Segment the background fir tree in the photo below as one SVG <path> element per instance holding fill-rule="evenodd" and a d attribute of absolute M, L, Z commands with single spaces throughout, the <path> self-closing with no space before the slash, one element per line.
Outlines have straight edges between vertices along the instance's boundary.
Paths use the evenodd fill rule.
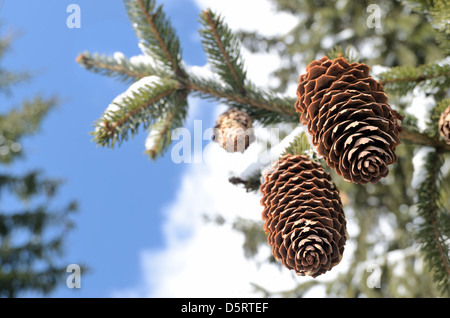
<path fill-rule="evenodd" d="M 403 116 L 401 144 L 397 149 L 398 160 L 390 169 L 389 175 L 375 184 L 353 184 L 344 180 L 328 167 L 323 159 L 315 158 L 328 170 L 341 193 L 347 220 L 357 226 L 357 230 L 349 239 L 354 249 L 345 255 L 348 265 L 345 272 L 330 280 L 310 281 L 300 284 L 292 290 L 277 292 L 265 290 L 255 282 L 255 292 L 268 296 L 301 296 L 315 285 L 322 285 L 330 296 L 361 297 L 417 297 L 448 296 L 450 288 L 449 253 L 449 195 L 446 187 L 449 183 L 448 154 L 450 147 L 439 135 L 436 120 L 449 103 L 448 24 L 442 23 L 450 18 L 449 7 L 433 1 L 411 2 L 391 2 L 380 4 L 383 11 L 381 29 L 367 27 L 368 2 L 308 1 L 279 1 L 279 8 L 301 16 L 299 26 L 284 37 L 267 39 L 254 34 L 241 34 L 243 43 L 255 49 L 284 45 L 283 55 L 288 65 L 279 71 L 280 85 L 273 89 L 256 87 L 247 76 L 237 36 L 227 26 L 224 18 L 210 9 L 200 13 L 202 44 L 214 73 L 208 78 L 187 71 L 184 66 L 180 41 L 161 7 L 151 0 L 125 0 L 125 5 L 134 28 L 144 57 L 150 57 L 151 63 L 138 63 L 121 56 L 117 58 L 86 52 L 77 56 L 77 61 L 86 69 L 133 83 L 128 90 L 112 101 L 96 124 L 96 128 L 92 133 L 97 144 L 110 147 L 121 143 L 138 132 L 140 128 L 149 128 L 147 152 L 153 160 L 169 148 L 171 129 L 183 125 L 188 108 L 187 97 L 191 94 L 223 103 L 245 112 L 259 125 L 266 128 L 281 124 L 288 133 L 299 125 L 300 114 L 295 110 L 295 92 L 284 92 L 290 83 L 298 83 L 298 78 L 307 64 L 327 54 L 332 59 L 342 55 L 352 63 L 355 52 L 360 61 L 370 66 L 381 65 L 383 70 L 373 74 L 385 88 L 391 106 Z M 263 231 L 263 223 L 240 219 L 228 220 L 219 215 L 218 223 L 230 222 L 246 236 L 245 253 L 249 258 L 256 255 L 260 246 L 268 243 Z M 418 93 L 434 97 L 434 106 L 427 110 L 428 117 L 423 126 L 409 107 Z M 302 135 L 297 137 L 286 151 L 291 154 L 315 156 L 314 150 Z M 247 191 L 259 191 L 262 169 L 249 177 L 235 176 L 229 182 L 244 185 Z M 418 165 L 413 160 L 424 154 L 424 162 Z"/>
<path fill-rule="evenodd" d="M 64 242 L 69 230 L 74 226 L 70 216 L 77 209 L 76 201 L 70 202 L 64 206 L 56 206 L 52 203 L 62 182 L 59 180 L 46 177 L 43 172 L 35 168 L 29 171 L 20 173 L 14 171 L 14 163 L 24 159 L 23 139 L 38 132 L 42 121 L 49 112 L 58 105 L 58 99 L 54 97 L 35 96 L 24 100 L 19 106 L 3 107 L 0 116 L 0 161 L 1 165 L 0 174 L 0 297 L 19 297 L 30 293 L 47 294 L 66 281 L 66 268 L 68 264 L 63 264 L 61 260 L 64 246 Z M 3 94 L 2 99 L 3 106 L 8 102 L 7 94 L 13 94 L 13 86 L 21 84 L 30 78 L 29 74 L 11 71 L 0 66 L 0 90 Z M 10 47 L 12 37 L 2 37 L 0 41 L 0 57 L 1 59 Z"/>

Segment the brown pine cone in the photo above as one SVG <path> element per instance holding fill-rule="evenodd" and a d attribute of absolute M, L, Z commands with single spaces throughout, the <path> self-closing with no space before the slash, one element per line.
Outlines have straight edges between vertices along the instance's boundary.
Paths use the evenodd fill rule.
<path fill-rule="evenodd" d="M 375 183 L 388 174 L 389 170 L 388 165 L 395 163 L 397 159 L 395 149 L 400 143 L 399 134 L 401 130 L 400 123 L 402 117 L 388 105 L 388 99 L 381 84 L 369 75 L 369 68 L 366 64 L 355 63 L 349 64 L 343 57 L 332 60 L 324 57 L 318 61 L 314 61 L 307 66 L 306 73 L 300 76 L 297 94 L 296 110 L 302 114 L 300 120 L 307 128 L 312 137 L 312 141 L 318 152 L 326 160 L 327 164 L 346 180 L 355 183 Z"/>
<path fill-rule="evenodd" d="M 293 270 L 299 275 L 316 277 L 330 270 L 341 261 L 347 237 L 345 216 L 338 190 L 328 174 L 321 165 L 301 155 L 285 155 L 266 173 L 260 189 L 262 193 L 261 203 L 264 208 L 261 216 L 265 222 L 264 229 L 268 237 L 268 242 L 272 247 L 273 256 L 289 269 Z"/>
<path fill-rule="evenodd" d="M 447 107 L 445 111 L 441 114 L 438 125 L 439 132 L 441 136 L 447 144 L 450 144 L 450 106 L 448 107 Z"/>
<path fill-rule="evenodd" d="M 227 152 L 238 152 L 236 151 L 244 152 L 255 139 L 253 130 L 251 117 L 245 112 L 237 109 L 231 108 L 218 117 L 215 128 L 215 133 L 213 137 L 214 141 L 219 143 Z"/>

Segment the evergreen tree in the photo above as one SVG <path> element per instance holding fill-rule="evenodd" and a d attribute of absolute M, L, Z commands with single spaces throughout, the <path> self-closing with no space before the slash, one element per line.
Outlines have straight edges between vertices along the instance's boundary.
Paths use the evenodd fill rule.
<path fill-rule="evenodd" d="M 70 216 L 76 209 L 76 202 L 71 202 L 65 206 L 56 207 L 51 204 L 61 184 L 60 180 L 45 177 L 44 173 L 37 169 L 20 174 L 11 173 L 12 165 L 25 156 L 22 140 L 26 137 L 37 133 L 43 119 L 58 103 L 57 97 L 36 96 L 25 100 L 17 107 L 3 108 L 0 117 L 0 162 L 2 166 L 0 174 L 0 297 L 18 297 L 28 292 L 47 293 L 51 292 L 57 285 L 65 282 L 66 274 L 66 267 L 60 263 L 64 240 L 68 232 L 73 226 Z M 29 74 L 10 71 L 0 67 L 0 91 L 12 93 L 12 85 L 18 84 L 29 78 Z M 10 38 L 3 37 L 0 41 L 0 59 L 10 46 Z"/>
<path fill-rule="evenodd" d="M 267 240 L 264 230 L 269 234 L 269 241 L 278 246 L 276 254 L 291 269 L 301 250 L 305 258 L 294 264 L 300 273 L 322 273 L 336 264 L 340 253 L 329 253 L 344 244 L 345 239 L 354 246 L 352 255 L 343 253 L 349 265 L 345 272 L 328 281 L 300 283 L 295 289 L 276 293 L 265 290 L 255 282 L 255 290 L 267 296 L 301 296 L 314 285 L 323 284 L 328 295 L 352 297 L 415 297 L 448 296 L 450 291 L 449 248 L 449 209 L 450 197 L 445 186 L 449 184 L 450 174 L 447 166 L 450 147 L 438 133 L 438 118 L 450 103 L 449 94 L 448 30 L 449 5 L 436 1 L 422 1 L 413 3 L 385 2 L 383 9 L 387 11 L 382 30 L 366 28 L 368 2 L 278 0 L 279 8 L 301 16 L 299 25 L 285 37 L 268 39 L 255 34 L 241 34 L 244 44 L 259 47 L 262 42 L 268 47 L 284 42 L 288 65 L 278 72 L 281 85 L 275 90 L 258 87 L 247 77 L 238 38 L 227 26 L 223 17 L 209 9 L 200 14 L 202 44 L 214 74 L 208 78 L 198 76 L 184 68 L 180 42 L 162 8 L 152 0 L 124 0 L 143 54 L 141 59 L 128 59 L 120 54 L 112 57 L 86 52 L 77 56 L 77 61 L 88 70 L 134 83 L 130 88 L 111 103 L 96 124 L 93 141 L 102 146 L 114 147 L 137 133 L 140 127 L 149 129 L 147 152 L 153 160 L 170 146 L 171 130 L 184 124 L 188 106 L 187 95 L 192 94 L 226 104 L 247 114 L 255 122 L 264 127 L 282 125 L 289 132 L 302 123 L 308 126 L 308 131 L 328 141 L 333 130 L 324 133 L 316 130 L 328 124 L 312 110 L 303 110 L 301 105 L 319 87 L 328 87 L 331 75 L 349 69 L 347 80 L 364 75 L 358 85 L 341 80 L 326 103 L 319 106 L 321 117 L 333 112 L 334 95 L 346 98 L 339 87 L 349 87 L 374 101 L 352 100 L 359 115 L 347 115 L 346 127 L 350 129 L 364 120 L 371 122 L 358 131 L 359 136 L 375 129 L 379 134 L 361 139 L 359 145 L 372 141 L 381 157 L 371 156 L 363 165 L 355 163 L 347 174 L 341 172 L 345 165 L 334 166 L 334 155 L 323 150 L 328 146 L 310 142 L 304 131 L 285 149 L 279 169 L 265 176 L 264 188 L 260 184 L 264 167 L 248 177 L 235 176 L 230 182 L 244 185 L 248 192 L 264 189 L 266 223 L 240 219 L 233 221 L 235 229 L 246 235 L 245 254 L 251 258 Z M 424 130 L 409 107 L 416 93 L 423 93 L 433 97 L 434 102 Z M 298 83 L 302 67 L 312 62 L 307 69 L 312 84 L 299 89 L 297 98 L 279 93 L 292 82 Z M 241 114 L 221 120 L 221 133 L 237 136 L 232 128 L 244 127 L 248 123 Z M 358 231 L 347 238 L 344 232 L 345 220 L 331 206 L 337 207 L 343 204 L 347 221 L 357 225 Z M 383 178 L 364 184 L 352 176 L 359 171 L 381 173 Z M 367 78 L 368 65 L 380 65 L 386 67 L 375 78 Z M 370 162 L 382 162 L 380 158 L 391 158 L 389 170 L 374 167 Z M 283 184 L 297 184 L 288 195 L 281 189 L 274 194 L 269 191 Z M 288 236 L 276 234 L 281 230 L 290 231 L 291 245 L 278 245 Z M 417 154 L 425 153 L 423 164 L 419 166 L 412 163 Z M 311 271 L 316 255 L 325 269 Z M 340 143 L 341 147 L 355 144 L 352 136 Z M 333 62 L 313 61 L 326 53 Z M 317 162 L 332 176 L 333 184 L 321 169 L 317 169 Z M 311 230 L 315 233 L 300 241 L 295 240 Z M 368 44 L 375 55 L 363 55 Z M 329 67 L 320 83 L 313 81 Z M 335 198 L 335 186 L 340 190 L 340 198 Z M 419 180 L 418 186 L 412 184 L 413 175 Z M 345 110 L 331 118 L 343 118 Z M 352 149 L 346 156 L 350 159 L 357 149 Z M 301 224 L 310 224 L 299 234 Z M 299 212 L 283 218 L 295 208 Z M 296 193 L 298 188 L 306 189 L 304 193 Z M 381 113 L 389 117 L 383 118 L 373 113 Z M 359 155 L 365 158 L 367 151 L 363 150 Z M 330 264 L 326 255 L 334 255 Z M 352 54 L 357 52 L 362 64 Z M 385 104 L 387 96 L 392 109 Z M 385 152 L 380 145 L 389 145 Z M 349 30 L 344 38 L 342 30 Z M 285 171 L 281 178 L 277 171 Z M 227 222 L 219 216 L 219 223 Z M 367 86 L 372 97 L 367 97 Z M 319 151 L 331 156 L 318 155 Z M 333 147 L 335 153 L 342 151 Z"/>

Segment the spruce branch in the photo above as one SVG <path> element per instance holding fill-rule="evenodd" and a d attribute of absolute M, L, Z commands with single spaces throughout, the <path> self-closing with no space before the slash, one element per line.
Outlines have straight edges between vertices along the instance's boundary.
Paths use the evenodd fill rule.
<path fill-rule="evenodd" d="M 208 9 L 201 14 L 201 20 L 200 20 L 204 27 L 200 32 L 204 49 L 208 56 L 209 60 L 223 80 L 243 95 L 246 94 L 245 86 L 246 72 L 244 69 L 242 59 L 240 55 L 241 50 L 237 39 L 233 33 L 224 22 L 223 17 L 217 15 Z"/>
<path fill-rule="evenodd" d="M 146 128 L 151 124 L 157 120 L 171 107 L 168 102 L 170 95 L 174 94 L 178 88 L 178 82 L 166 79 L 159 81 L 143 85 L 138 85 L 137 89 L 130 88 L 122 95 L 115 99 L 107 109 L 101 118 L 97 122 L 95 131 L 93 133 L 95 142 L 102 146 L 108 146 L 112 148 L 116 142 L 120 143 L 128 138 L 128 133 L 136 133 L 140 124 Z"/>
<path fill-rule="evenodd" d="M 243 185 L 247 193 L 248 192 L 258 192 L 260 188 L 261 180 L 261 173 L 259 170 L 258 172 L 244 179 L 243 178 L 234 176 L 235 177 L 230 177 L 228 181 L 232 184 L 236 186 L 241 185 Z"/>
<path fill-rule="evenodd" d="M 409 7 L 414 11 L 420 14 L 426 13 L 431 20 L 430 24 L 437 30 L 436 35 L 436 40 L 440 45 L 447 53 L 450 52 L 450 41 L 448 41 L 450 33 L 450 25 L 449 21 L 450 15 L 450 0 L 403 0 L 402 2 Z"/>
<path fill-rule="evenodd" d="M 203 13 L 202 20 L 204 27 L 201 31 L 203 36 L 203 44 L 211 62 L 217 69 L 223 81 L 203 78 L 187 73 L 180 68 L 181 58 L 178 39 L 161 7 L 155 8 L 155 0 L 126 0 L 126 4 L 130 18 L 146 52 L 151 55 L 169 69 L 154 69 L 145 64 L 137 68 L 128 64 L 129 60 L 125 58 L 116 63 L 104 57 L 93 58 L 87 53 L 79 56 L 80 63 L 94 71 L 128 80 L 142 78 L 142 76 L 154 73 L 168 81 L 177 81 L 181 88 L 205 98 L 211 99 L 245 111 L 255 120 L 264 125 L 271 125 L 281 123 L 298 123 L 300 115 L 294 108 L 296 97 L 284 97 L 258 87 L 245 80 L 245 73 L 236 38 L 221 19 L 209 10 Z M 102 145 L 109 144 L 113 145 L 119 136 L 126 136 L 126 131 L 137 131 L 133 127 L 140 122 L 150 124 L 164 121 L 172 117 L 159 118 L 163 113 L 150 111 L 148 101 L 154 102 L 171 94 L 152 90 L 148 92 L 157 100 L 151 98 L 147 100 L 140 98 L 136 100 L 128 99 L 114 119 L 100 119 L 97 126 L 95 141 Z M 425 66 L 417 77 L 411 76 L 408 69 L 394 69 L 386 73 L 385 84 L 409 81 L 413 77 L 413 86 L 425 79 L 432 78 L 448 82 L 448 63 L 432 64 L 429 71 Z M 449 146 L 437 139 L 416 130 L 412 127 L 405 127 L 401 136 L 402 140 L 449 150 Z M 155 127 L 170 127 L 160 124 Z M 140 112 L 146 108 L 148 112 Z M 150 121 L 146 116 L 152 116 Z M 349 50 L 343 54 L 350 54 Z"/>
<path fill-rule="evenodd" d="M 160 152 L 161 153 L 167 143 L 167 139 L 171 139 L 166 136 L 171 133 L 172 122 L 174 114 L 173 112 L 167 114 L 161 118 L 156 123 L 152 125 L 149 135 L 147 139 L 147 144 L 151 144 L 145 152 L 154 160 Z"/>
<path fill-rule="evenodd" d="M 387 71 L 379 74 L 380 81 L 389 93 L 397 95 L 404 95 L 411 91 L 418 86 L 424 89 L 429 89 L 435 87 L 439 87 L 447 90 L 450 85 L 450 64 L 448 60 L 441 61 L 443 62 L 425 64 L 417 67 L 409 66 L 402 66 L 394 67 Z"/>
<path fill-rule="evenodd" d="M 295 99 L 291 98 L 281 97 L 275 94 L 253 86 L 246 85 L 246 94 L 244 97 L 241 93 L 222 83 L 214 80 L 201 78 L 194 76 L 190 76 L 189 80 L 184 82 L 185 87 L 199 94 L 203 98 L 213 99 L 217 101 L 225 103 L 229 106 L 244 110 L 254 119 L 265 125 L 268 125 L 283 122 L 299 122 L 299 116 L 294 107 Z"/>
<path fill-rule="evenodd" d="M 430 146 L 440 150 L 446 152 L 450 151 L 450 145 L 446 144 L 444 141 L 440 140 L 437 136 L 430 133 L 424 132 L 420 132 L 417 127 L 403 125 L 401 134 L 400 135 L 401 140 L 407 142 L 418 145 L 426 146 Z"/>
<path fill-rule="evenodd" d="M 179 77 L 185 78 L 186 74 L 184 70 L 181 66 L 181 51 L 179 39 L 164 12 L 161 5 L 157 7 L 154 0 L 124 0 L 125 4 L 127 8 L 129 17 L 135 30 L 136 34 L 145 50 L 143 52 L 159 60 L 170 68 Z"/>
<path fill-rule="evenodd" d="M 111 77 L 115 77 L 124 82 L 133 82 L 147 76 L 156 75 L 160 77 L 169 77 L 170 73 L 161 67 L 155 67 L 149 63 L 146 63 L 142 61 L 134 62 L 122 55 L 118 56 L 113 56 L 99 55 L 97 52 L 91 55 L 88 51 L 78 55 L 75 61 L 86 69 L 95 73 Z"/>
<path fill-rule="evenodd" d="M 419 214 L 424 220 L 417 232 L 417 239 L 429 265 L 432 270 L 439 290 L 450 294 L 450 266 L 449 227 L 448 212 L 444 212 L 441 202 L 442 177 L 440 170 L 443 164 L 442 156 L 438 151 L 434 150 L 429 152 L 425 159 L 424 169 L 426 173 L 425 179 L 421 184 L 419 188 L 418 208 Z"/>
<path fill-rule="evenodd" d="M 425 13 L 429 15 L 432 20 L 432 25 L 438 30 L 450 34 L 450 26 L 448 22 L 448 19 L 450 15 L 450 1 L 448 0 L 402 0 L 402 2 L 413 10 L 420 13 Z"/>
<path fill-rule="evenodd" d="M 245 73 L 236 38 L 220 17 L 208 10 L 202 13 L 202 22 L 204 27 L 201 31 L 203 38 L 203 44 L 210 60 L 217 69 L 225 83 L 212 79 L 199 78 L 193 75 L 188 76 L 186 72 L 180 68 L 179 42 L 161 7 L 155 8 L 155 0 L 127 0 L 126 3 L 131 20 L 141 41 L 148 52 L 174 71 L 175 78 L 183 88 L 198 94 L 202 97 L 216 100 L 245 111 L 257 121 L 265 125 L 269 125 L 284 122 L 298 123 L 300 114 L 294 108 L 295 98 L 278 96 L 272 92 L 261 89 L 250 83 L 245 83 Z M 382 75 L 382 82 L 388 86 L 394 83 L 407 84 L 409 88 L 433 78 L 443 85 L 449 81 L 450 67 L 448 63 L 444 63 L 426 65 L 418 70 L 404 67 L 394 68 Z M 122 63 L 115 63 L 107 58 L 103 57 L 94 58 L 86 53 L 78 57 L 81 64 L 96 72 L 103 72 L 107 75 L 114 76 L 124 79 L 138 79 L 145 75 L 154 73 L 169 76 L 164 69 L 156 70 L 147 65 L 141 65 L 141 69 L 129 67 L 128 60 L 124 58 Z M 140 105 L 129 110 L 127 115 L 122 116 L 112 123 L 110 119 L 101 121 L 96 140 L 103 144 L 108 140 L 114 140 L 118 135 L 112 132 L 126 124 L 127 119 L 137 119 L 135 115 L 140 113 L 139 109 L 145 109 L 149 105 L 142 101 L 134 103 Z M 401 136 L 403 140 L 424 145 L 433 146 L 448 150 L 448 145 L 410 127 L 405 127 Z M 140 121 L 147 121 L 141 115 Z M 341 50 L 344 54 L 350 54 L 350 51 L 345 52 Z M 156 91 L 154 96 L 159 98 Z"/>
<path fill-rule="evenodd" d="M 302 132 L 302 133 L 295 137 L 281 155 L 281 156 L 288 155 L 304 155 L 308 156 L 311 160 L 315 160 L 317 159 L 316 154 L 313 147 L 311 145 L 305 132 Z"/>
<path fill-rule="evenodd" d="M 154 160 L 165 151 L 172 141 L 172 130 L 181 126 L 182 126 L 184 118 L 186 117 L 186 111 L 188 107 L 186 92 L 179 92 L 170 97 L 169 105 L 175 105 L 163 114 L 150 128 L 149 134 L 146 140 L 146 153 Z"/>

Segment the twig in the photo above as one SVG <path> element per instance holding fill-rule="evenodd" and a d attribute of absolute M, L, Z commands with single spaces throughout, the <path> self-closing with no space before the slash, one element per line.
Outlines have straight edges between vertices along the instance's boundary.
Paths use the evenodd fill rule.
<path fill-rule="evenodd" d="M 143 105 L 129 112 L 123 117 L 119 120 L 111 124 L 107 122 L 105 122 L 105 129 L 107 132 L 114 131 L 116 128 L 121 126 L 126 122 L 133 116 L 140 112 L 143 109 L 150 106 L 159 100 L 166 97 L 170 95 L 175 91 L 176 91 L 176 88 L 173 88 L 158 95 L 149 100 Z"/>
<path fill-rule="evenodd" d="M 400 137 L 403 140 L 411 142 L 415 144 L 417 144 L 427 146 L 431 146 L 444 151 L 450 151 L 450 145 L 442 141 L 437 138 L 433 138 L 426 135 L 417 131 L 403 127 Z"/>
<path fill-rule="evenodd" d="M 179 66 L 176 60 L 170 53 L 161 36 L 157 30 L 156 26 L 154 22 L 154 17 L 155 15 L 150 16 L 148 12 L 148 7 L 147 9 L 144 5 L 143 0 L 138 0 L 138 4 L 148 24 L 151 28 L 154 35 L 160 47 L 167 59 L 171 62 L 172 68 L 175 74 L 180 77 L 184 78 L 188 78 L 185 72 Z"/>
<path fill-rule="evenodd" d="M 245 88 L 240 85 L 241 84 L 239 78 L 236 71 L 233 66 L 227 53 L 220 38 L 213 20 L 212 20 L 208 10 L 204 12 L 204 13 L 214 37 L 215 40 L 223 56 L 225 61 L 233 76 L 236 82 L 239 86 L 238 88 L 241 94 L 245 96 L 246 92 Z"/>
<path fill-rule="evenodd" d="M 94 64 L 94 60 L 82 54 L 79 54 L 76 59 L 76 62 L 85 66 L 89 68 L 90 67 L 94 67 L 115 72 L 139 79 L 140 79 L 146 76 L 138 71 L 131 71 L 130 69 L 122 67 L 119 65 L 109 65 L 100 61 L 96 61 Z"/>

